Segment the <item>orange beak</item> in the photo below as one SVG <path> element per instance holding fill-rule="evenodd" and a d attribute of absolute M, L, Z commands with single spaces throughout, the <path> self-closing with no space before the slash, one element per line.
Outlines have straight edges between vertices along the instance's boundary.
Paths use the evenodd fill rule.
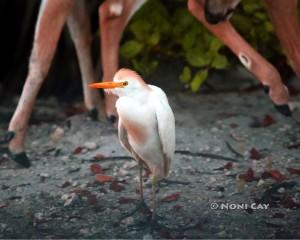
<path fill-rule="evenodd" d="M 99 89 L 97 88 L 107 89 L 118 88 L 122 88 L 128 85 L 128 82 L 124 81 L 126 82 L 107 82 L 93 83 L 88 85 L 89 87 Z"/>

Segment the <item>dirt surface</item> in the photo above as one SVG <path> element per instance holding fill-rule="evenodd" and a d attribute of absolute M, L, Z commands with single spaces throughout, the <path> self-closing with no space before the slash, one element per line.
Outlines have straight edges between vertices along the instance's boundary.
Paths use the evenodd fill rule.
<path fill-rule="evenodd" d="M 283 117 L 276 112 L 267 97 L 260 90 L 249 93 L 229 93 L 194 95 L 173 90 L 169 97 L 176 118 L 177 152 L 172 163 L 169 179 L 183 182 L 179 184 L 162 184 L 158 194 L 159 202 L 158 213 L 161 217 L 158 222 L 166 226 L 150 234 L 148 215 L 140 212 L 121 221 L 120 218 L 134 208 L 138 203 L 138 170 L 135 161 L 131 160 L 119 144 L 116 130 L 104 121 L 100 122 L 91 121 L 84 113 L 68 117 L 61 104 L 54 99 L 39 102 L 36 109 L 27 139 L 27 150 L 32 162 L 32 167 L 28 169 L 18 169 L 5 153 L 0 155 L 0 238 L 133 238 L 137 239 L 170 238 L 300 238 L 300 175 L 300 125 L 295 121 L 300 121 L 300 109 L 295 109 L 293 119 Z M 14 108 L 2 104 L 0 134 L 5 134 L 8 117 Z M 147 204 L 151 207 L 151 188 L 146 184 L 145 196 Z"/>

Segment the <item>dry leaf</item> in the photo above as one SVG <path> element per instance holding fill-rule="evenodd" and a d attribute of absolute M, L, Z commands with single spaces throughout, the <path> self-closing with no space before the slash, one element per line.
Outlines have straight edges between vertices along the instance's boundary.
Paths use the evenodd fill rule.
<path fill-rule="evenodd" d="M 276 123 L 276 121 L 272 116 L 267 114 L 262 121 L 262 127 L 268 127 L 275 123 Z"/>
<path fill-rule="evenodd" d="M 272 178 L 279 182 L 281 182 L 287 178 L 277 170 L 272 170 L 270 171 L 269 172 Z"/>
<path fill-rule="evenodd" d="M 291 174 L 295 174 L 300 175 L 300 168 L 287 168 L 287 169 Z"/>
<path fill-rule="evenodd" d="M 102 167 L 98 164 L 94 163 L 95 164 L 91 164 L 90 169 L 90 171 L 94 174 L 98 174 L 103 173 Z"/>
<path fill-rule="evenodd" d="M 127 204 L 132 203 L 136 201 L 136 199 L 123 197 L 120 197 L 118 201 L 120 205 L 121 204 Z"/>
<path fill-rule="evenodd" d="M 250 158 L 254 160 L 261 160 L 259 159 L 263 158 L 263 156 L 257 149 L 253 148 L 250 150 Z"/>
<path fill-rule="evenodd" d="M 124 186 L 120 184 L 116 181 L 113 181 L 110 185 L 110 190 L 114 191 L 115 192 L 120 192 L 124 190 L 125 188 Z"/>
<path fill-rule="evenodd" d="M 78 147 L 74 150 L 72 154 L 75 155 L 80 154 L 84 148 L 80 146 Z"/>
<path fill-rule="evenodd" d="M 105 157 L 106 156 L 100 153 L 96 154 L 93 158 L 95 161 L 99 161 L 104 159 Z"/>
<path fill-rule="evenodd" d="M 284 199 L 282 199 L 280 203 L 281 203 L 281 205 L 285 208 L 291 208 L 289 209 L 296 208 L 300 208 L 300 203 L 295 202 L 294 199 L 289 196 L 285 197 Z"/>
<path fill-rule="evenodd" d="M 100 182 L 101 183 L 111 182 L 113 181 L 113 177 L 108 175 L 98 174 L 95 176 L 96 181 Z"/>
<path fill-rule="evenodd" d="M 254 176 L 254 172 L 252 168 L 249 168 L 245 174 L 238 175 L 240 176 L 238 177 L 246 182 L 250 182 L 256 180 L 256 178 Z"/>
<path fill-rule="evenodd" d="M 162 199 L 161 198 L 161 202 L 168 202 L 177 201 L 179 199 L 180 195 L 180 193 L 175 193 L 170 195 L 169 195 L 165 197 Z"/>

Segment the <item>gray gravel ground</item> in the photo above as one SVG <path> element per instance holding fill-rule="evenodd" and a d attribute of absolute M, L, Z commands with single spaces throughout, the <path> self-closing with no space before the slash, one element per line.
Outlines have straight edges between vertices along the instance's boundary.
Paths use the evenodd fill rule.
<path fill-rule="evenodd" d="M 169 179 L 185 182 L 190 184 L 172 184 L 160 187 L 158 214 L 163 217 L 158 221 L 167 226 L 150 234 L 147 216 L 140 212 L 118 223 L 120 217 L 135 207 L 138 202 L 138 170 L 134 161 L 126 158 L 127 154 L 120 146 L 115 129 L 105 122 L 97 122 L 90 120 L 84 113 L 65 118 L 59 103 L 54 100 L 40 101 L 34 118 L 52 116 L 56 121 L 40 121 L 30 126 L 27 142 L 27 149 L 33 165 L 30 169 L 17 169 L 5 154 L 0 155 L 0 238 L 135 238 L 139 239 L 168 238 L 300 238 L 300 184 L 299 179 L 300 159 L 300 126 L 295 120 L 300 121 L 300 109 L 295 109 L 294 119 L 282 117 L 273 108 L 268 99 L 261 91 L 238 93 L 200 94 L 196 95 L 172 90 L 169 99 L 176 116 L 177 153 L 173 161 Z M 6 120 L 3 116 L 0 127 L 0 134 L 4 134 L 7 124 Z M 146 202 L 151 205 L 151 188 L 146 187 Z M 12 108 L 2 105 L 0 113 L 11 112 Z M 99 183 L 104 175 L 112 177 L 109 182 Z M 218 159 L 212 154 L 233 159 Z M 208 152 L 206 157 L 196 156 Z M 96 174 L 102 170 L 102 177 Z"/>

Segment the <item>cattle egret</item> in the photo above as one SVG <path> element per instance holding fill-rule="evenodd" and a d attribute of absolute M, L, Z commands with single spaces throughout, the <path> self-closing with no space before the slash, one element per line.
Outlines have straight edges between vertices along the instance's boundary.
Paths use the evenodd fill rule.
<path fill-rule="evenodd" d="M 169 172 L 171 160 L 173 159 L 175 148 L 175 122 L 174 115 L 170 106 L 166 95 L 161 88 L 151 85 L 147 85 L 141 77 L 134 71 L 127 69 L 121 69 L 115 75 L 112 82 L 106 82 L 90 84 L 89 86 L 93 88 L 104 88 L 106 92 L 111 93 L 119 97 L 116 103 L 117 114 L 119 115 L 118 130 L 119 139 L 121 144 L 134 158 L 138 162 L 140 171 L 139 177 L 140 183 L 140 187 L 141 203 L 144 203 L 143 194 L 143 188 L 142 169 L 145 165 L 151 172 L 153 204 L 152 215 L 152 221 L 154 221 L 156 213 L 156 190 L 158 181 L 166 178 Z"/>

